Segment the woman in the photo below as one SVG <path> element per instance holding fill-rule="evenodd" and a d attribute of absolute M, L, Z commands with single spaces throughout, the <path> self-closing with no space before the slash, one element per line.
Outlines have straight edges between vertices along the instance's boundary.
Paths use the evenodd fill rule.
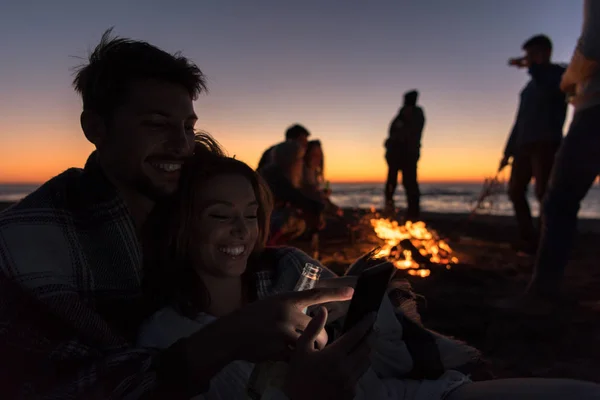
<path fill-rule="evenodd" d="M 305 189 L 322 192 L 324 183 L 324 155 L 320 140 L 312 140 L 308 142 L 304 158 L 303 186 Z"/>
<path fill-rule="evenodd" d="M 307 195 L 321 201 L 325 204 L 325 212 L 332 215 L 343 216 L 343 212 L 341 208 L 334 204 L 330 199 L 331 191 L 329 187 L 324 187 L 325 182 L 324 175 L 324 154 L 320 140 L 313 140 L 308 142 L 307 148 L 304 158 L 304 164 L 302 180 L 302 188 Z"/>
<path fill-rule="evenodd" d="M 158 311 L 141 327 L 139 341 L 142 346 L 163 348 L 255 300 L 292 290 L 305 262 L 317 263 L 298 250 L 287 248 L 265 249 L 264 245 L 268 232 L 270 205 L 269 192 L 254 171 L 245 164 L 231 158 L 202 156 L 184 166 L 179 190 L 168 202 L 158 205 L 150 218 L 144 246 L 148 250 L 145 277 L 146 296 L 152 301 L 151 308 Z M 375 351 L 371 358 L 374 367 L 363 375 L 370 359 L 363 340 L 342 352 L 354 361 L 342 367 L 331 363 L 332 355 L 342 347 L 347 334 L 319 351 L 312 347 L 327 318 L 327 311 L 321 309 L 300 338 L 290 360 L 290 372 L 283 391 L 274 391 L 275 398 L 287 398 L 284 393 L 292 394 L 295 399 L 324 398 L 347 398 L 348 389 L 334 383 L 342 372 L 349 382 L 357 382 L 357 398 L 422 399 L 441 399 L 456 388 L 462 391 L 460 397 L 451 394 L 451 399 L 486 398 L 489 393 L 479 384 L 463 385 L 469 380 L 459 372 L 447 371 L 439 378 L 431 380 L 395 379 L 410 373 L 414 362 L 402 337 L 403 327 L 395 315 L 390 301 L 385 297 L 375 325 L 381 337 L 370 342 Z M 249 362 L 240 360 L 229 364 L 212 379 L 209 391 L 202 396 L 207 399 L 228 399 L 245 398 L 246 387 L 253 365 Z M 464 347 L 457 345 L 452 353 L 453 342 L 448 341 L 442 359 L 457 357 Z M 373 322 L 368 320 L 358 327 L 355 335 L 363 335 Z M 470 386 L 478 390 L 478 397 L 469 397 L 470 392 L 461 388 Z M 325 269 L 322 277 L 333 277 L 332 273 Z M 304 358 L 302 351 L 313 352 Z M 303 348 L 306 343 L 311 344 L 309 349 Z"/>

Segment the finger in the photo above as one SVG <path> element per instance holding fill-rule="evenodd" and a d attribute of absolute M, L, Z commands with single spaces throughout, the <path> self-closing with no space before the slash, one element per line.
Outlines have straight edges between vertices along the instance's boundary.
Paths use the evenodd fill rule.
<path fill-rule="evenodd" d="M 329 346 L 336 349 L 333 351 L 338 351 L 343 354 L 348 354 L 354 350 L 372 328 L 376 318 L 377 313 L 374 312 L 369 314 L 364 318 L 355 326 Z"/>
<path fill-rule="evenodd" d="M 355 288 L 356 284 L 358 278 L 354 276 L 345 276 L 341 277 L 337 277 L 324 279 L 319 280 L 318 287 L 321 288 L 331 288 L 350 287 Z"/>
<path fill-rule="evenodd" d="M 321 306 L 327 308 L 329 316 L 327 322 L 330 323 L 335 321 L 347 314 L 350 305 L 350 301 L 346 301 L 342 302 L 338 302 L 326 303 Z"/>
<path fill-rule="evenodd" d="M 312 305 L 336 301 L 345 301 L 351 299 L 354 291 L 353 288 L 347 287 L 340 288 L 318 288 L 297 292 L 290 293 L 285 295 L 299 308 L 303 309 Z"/>
<path fill-rule="evenodd" d="M 324 329 L 327 318 L 327 310 L 323 308 L 320 308 L 319 311 L 306 327 L 306 328 L 296 343 L 296 347 L 304 351 L 314 351 L 314 344 L 319 338 L 319 334 L 325 331 Z"/>

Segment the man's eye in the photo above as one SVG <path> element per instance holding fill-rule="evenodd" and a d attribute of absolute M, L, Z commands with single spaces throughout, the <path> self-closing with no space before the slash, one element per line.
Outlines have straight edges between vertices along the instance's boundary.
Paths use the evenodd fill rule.
<path fill-rule="evenodd" d="M 149 121 L 145 123 L 146 126 L 157 129 L 162 129 L 167 127 L 169 125 L 163 122 L 162 122 Z"/>

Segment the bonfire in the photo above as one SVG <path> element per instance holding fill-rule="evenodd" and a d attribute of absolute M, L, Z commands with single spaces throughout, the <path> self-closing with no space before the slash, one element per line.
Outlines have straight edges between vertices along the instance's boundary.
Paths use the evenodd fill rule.
<path fill-rule="evenodd" d="M 381 218 L 369 220 L 377 236 L 386 242 L 374 257 L 381 258 L 385 257 L 390 259 L 398 269 L 404 269 L 410 275 L 424 277 L 430 276 L 431 270 L 426 268 L 436 264 L 446 265 L 447 270 L 451 268 L 451 264 L 455 264 L 459 261 L 457 257 L 453 256 L 453 251 L 445 241 L 441 239 L 435 230 L 427 228 L 426 224 L 422 221 L 414 222 L 407 221 L 403 226 L 396 221 Z"/>

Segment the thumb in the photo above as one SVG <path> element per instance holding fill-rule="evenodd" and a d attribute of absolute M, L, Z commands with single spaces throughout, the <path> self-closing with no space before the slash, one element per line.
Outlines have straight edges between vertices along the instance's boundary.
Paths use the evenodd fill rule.
<path fill-rule="evenodd" d="M 290 293 L 291 300 L 298 308 L 303 309 L 312 305 L 325 303 L 328 302 L 351 300 L 354 290 L 350 287 L 340 287 L 336 288 L 316 288 L 304 291 Z"/>
<path fill-rule="evenodd" d="M 309 323 L 304 331 L 297 341 L 297 348 L 307 352 L 313 351 L 315 348 L 315 342 L 317 341 L 319 334 L 325 327 L 328 315 L 327 310 L 323 307 L 319 307 L 315 315 Z"/>

